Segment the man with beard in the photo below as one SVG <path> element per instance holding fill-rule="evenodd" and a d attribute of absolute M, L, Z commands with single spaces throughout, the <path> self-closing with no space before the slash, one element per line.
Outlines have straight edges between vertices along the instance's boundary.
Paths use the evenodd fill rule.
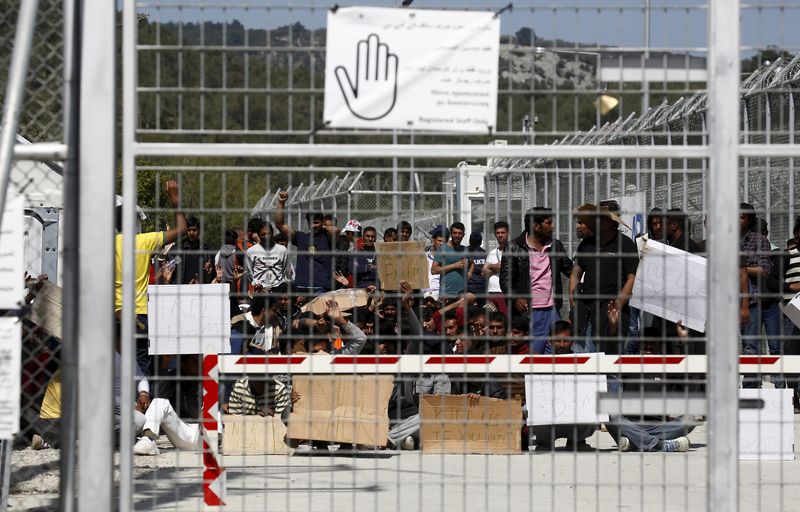
<path fill-rule="evenodd" d="M 309 213 L 306 217 L 310 228 L 309 232 L 297 231 L 285 222 L 285 206 L 288 199 L 288 192 L 280 191 L 275 216 L 275 225 L 298 249 L 297 265 L 295 279 L 295 287 L 299 292 L 316 295 L 330 291 L 332 287 L 333 265 L 333 251 L 335 247 L 336 226 L 332 224 L 328 226 L 323 225 L 323 215 L 319 213 Z"/>
<path fill-rule="evenodd" d="M 279 286 L 286 281 L 288 272 L 288 252 L 286 247 L 275 243 L 273 237 L 273 229 L 271 223 L 265 223 L 259 233 L 255 235 L 257 243 L 247 250 L 246 267 L 252 285 L 255 291 L 271 290 Z"/>
<path fill-rule="evenodd" d="M 363 248 L 355 251 L 351 254 L 349 264 L 349 270 L 353 279 L 353 283 L 355 288 L 377 287 L 377 265 L 375 249 L 375 244 L 377 237 L 377 230 L 371 226 L 363 228 Z"/>
<path fill-rule="evenodd" d="M 196 217 L 192 216 L 187 221 L 186 235 L 182 240 L 180 245 L 182 260 L 178 265 L 177 280 L 177 284 L 204 283 L 210 283 L 214 276 L 212 258 L 208 248 L 199 238 L 200 222 Z"/>

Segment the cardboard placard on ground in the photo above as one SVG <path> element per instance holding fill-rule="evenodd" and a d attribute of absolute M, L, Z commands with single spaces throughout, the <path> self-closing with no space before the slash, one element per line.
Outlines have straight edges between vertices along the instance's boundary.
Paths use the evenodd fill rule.
<path fill-rule="evenodd" d="M 62 316 L 63 312 L 62 299 L 62 288 L 49 281 L 45 281 L 34 299 L 31 310 L 30 320 L 53 336 L 60 339 L 62 335 Z"/>
<path fill-rule="evenodd" d="M 279 417 L 273 416 L 245 415 L 222 415 L 223 430 L 222 449 L 224 455 L 256 455 L 279 454 L 292 454 L 293 450 L 284 441 L 287 429 Z"/>
<path fill-rule="evenodd" d="M 607 380 L 606 375 L 572 375 L 534 374 L 525 376 L 527 419 L 527 425 L 584 424 L 595 424 L 609 421 L 608 415 L 597 413 L 597 393 L 607 391 Z"/>
<path fill-rule="evenodd" d="M 428 279 L 428 262 L 425 252 L 425 243 L 421 241 L 410 241 L 406 242 L 399 242 L 375 243 L 377 257 L 378 271 L 381 289 L 386 290 L 400 290 L 399 281 L 407 280 L 413 289 L 426 289 L 430 286 Z"/>
<path fill-rule="evenodd" d="M 764 407 L 760 409 L 739 409 L 739 436 L 738 440 L 740 460 L 794 460 L 794 413 L 792 403 L 793 390 L 789 389 L 739 389 L 739 399 L 759 399 L 764 401 Z"/>
<path fill-rule="evenodd" d="M 478 404 L 471 406 L 466 395 L 421 395 L 420 400 L 420 421 L 421 449 L 423 453 L 473 454 L 521 454 L 520 446 L 522 422 L 522 404 L 520 400 L 504 400 L 480 397 Z"/>
<path fill-rule="evenodd" d="M 292 439 L 329 441 L 376 446 L 386 446 L 389 427 L 388 412 L 388 403 L 393 387 L 393 376 L 387 375 L 361 376 L 353 375 L 331 376 L 298 376 L 293 377 L 293 391 L 300 393 L 300 399 L 294 404 L 292 413 L 289 418 L 288 437 Z"/>
<path fill-rule="evenodd" d="M 339 306 L 340 311 L 344 311 L 359 307 L 363 307 L 367 305 L 368 297 L 366 290 L 362 289 L 344 289 L 322 294 L 306 304 L 301 309 L 302 312 L 312 311 L 314 314 L 321 315 L 327 311 L 326 302 L 331 300 L 335 300 Z"/>
<path fill-rule="evenodd" d="M 196 354 L 204 354 L 209 345 L 213 345 L 219 353 L 230 353 L 230 311 L 229 284 L 176 285 L 148 285 L 149 355 Z"/>

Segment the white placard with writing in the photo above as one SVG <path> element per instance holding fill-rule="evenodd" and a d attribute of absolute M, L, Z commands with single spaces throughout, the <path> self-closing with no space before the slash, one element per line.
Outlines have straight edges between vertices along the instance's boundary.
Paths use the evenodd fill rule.
<path fill-rule="evenodd" d="M 347 7 L 328 12 L 323 120 L 332 127 L 432 130 L 486 133 L 496 127 L 500 20 L 490 12 L 476 12 L 357 7 Z"/>
<path fill-rule="evenodd" d="M 24 253 L 25 249 L 23 212 L 24 202 L 24 197 L 18 194 L 10 184 L 7 191 L 5 207 L 0 232 L 0 309 L 18 309 L 24 297 L 24 271 L 25 267 Z"/>
<path fill-rule="evenodd" d="M 675 322 L 682 320 L 683 325 L 695 331 L 704 332 L 706 323 L 706 281 L 707 259 L 653 240 L 648 240 L 644 246 L 635 281 L 630 305 L 659 317 Z"/>
<path fill-rule="evenodd" d="M 218 347 L 218 353 L 230 353 L 230 313 L 229 284 L 180 285 L 148 285 L 148 303 L 149 355 L 173 354 L 203 354 L 209 346 Z"/>
<path fill-rule="evenodd" d="M 536 374 L 525 376 L 527 419 L 527 425 L 584 424 L 594 424 L 608 421 L 608 415 L 597 413 L 597 393 L 607 391 L 606 375 L 554 375 Z"/>
<path fill-rule="evenodd" d="M 21 347 L 21 324 L 16 317 L 0 317 L 0 439 L 12 439 L 14 434 L 19 431 L 20 403 Z"/>
<path fill-rule="evenodd" d="M 764 407 L 760 409 L 739 409 L 739 460 L 794 460 L 794 413 L 792 403 L 793 390 L 789 389 L 739 389 L 739 399 L 756 399 L 763 400 Z"/>

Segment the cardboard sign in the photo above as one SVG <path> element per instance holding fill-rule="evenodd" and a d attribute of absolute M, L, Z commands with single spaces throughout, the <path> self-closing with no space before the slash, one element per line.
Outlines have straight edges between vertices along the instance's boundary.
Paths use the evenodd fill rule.
<path fill-rule="evenodd" d="M 789 389 L 739 389 L 739 399 L 759 399 L 764 401 L 764 407 L 760 409 L 739 409 L 739 460 L 794 460 L 794 413 L 792 403 L 793 390 Z"/>
<path fill-rule="evenodd" d="M 496 125 L 500 30 L 500 19 L 491 12 L 363 7 L 342 7 L 327 14 L 326 58 L 323 120 L 333 127 L 432 130 L 489 133 Z"/>
<path fill-rule="evenodd" d="M 304 312 L 311 311 L 317 315 L 322 315 L 327 312 L 326 301 L 335 300 L 339 307 L 340 311 L 344 311 L 360 307 L 366 306 L 368 301 L 368 295 L 365 289 L 344 289 L 325 293 L 315 298 L 306 304 L 302 306 L 301 311 Z"/>
<path fill-rule="evenodd" d="M 230 314 L 229 283 L 219 284 L 187 285 L 148 285 L 149 355 L 176 354 L 203 354 L 209 345 L 215 347 L 219 353 L 230 353 Z"/>
<path fill-rule="evenodd" d="M 63 313 L 62 298 L 63 289 L 49 281 L 45 281 L 36 296 L 32 304 L 30 320 L 56 338 L 61 339 L 62 335 L 62 317 Z"/>
<path fill-rule="evenodd" d="M 19 431 L 21 371 L 21 324 L 16 317 L 0 317 L 0 439 L 12 439 L 15 433 Z"/>
<path fill-rule="evenodd" d="M 0 233 L 0 283 L 0 309 L 18 309 L 25 293 L 23 269 L 25 269 L 25 240 L 24 217 L 23 213 L 25 197 L 17 194 L 16 190 L 13 186 L 9 185 L 6 196 L 6 200 Z M 58 276 L 49 276 L 54 279 Z M 37 257 L 41 257 L 40 253 Z"/>
<path fill-rule="evenodd" d="M 659 317 L 675 322 L 682 320 L 684 326 L 699 332 L 705 332 L 706 316 L 706 279 L 707 259 L 652 240 L 648 240 L 645 244 L 636 275 L 630 305 Z"/>
<path fill-rule="evenodd" d="M 473 454 L 520 454 L 522 418 L 522 405 L 520 400 L 504 400 L 480 397 L 478 404 L 470 406 L 466 395 L 421 395 L 420 400 L 420 421 L 421 449 L 423 453 Z"/>
<path fill-rule="evenodd" d="M 527 425 L 586 424 L 595 424 L 609 421 L 608 415 L 597 413 L 597 393 L 607 391 L 606 375 L 571 375 L 567 374 L 559 375 L 536 374 L 525 376 L 527 419 Z"/>
<path fill-rule="evenodd" d="M 273 416 L 262 417 L 258 415 L 222 415 L 223 430 L 222 449 L 224 455 L 256 455 L 279 454 L 292 454 L 294 450 L 289 447 L 284 441 L 287 429 L 279 417 Z"/>
<path fill-rule="evenodd" d="M 783 308 L 783 312 L 792 322 L 796 326 L 800 327 L 800 293 L 797 293 Z"/>
<path fill-rule="evenodd" d="M 409 241 L 401 242 L 376 243 L 375 246 L 377 255 L 378 271 L 381 289 L 386 290 L 400 290 L 400 281 L 407 280 L 413 289 L 429 289 L 428 272 L 428 261 L 425 251 L 425 245 L 423 241 Z"/>
<path fill-rule="evenodd" d="M 393 376 L 387 375 L 361 376 L 325 376 L 321 375 L 305 376 L 293 376 L 293 391 L 300 393 L 300 400 L 294 404 L 292 413 L 289 418 L 288 437 L 292 439 L 305 440 L 317 440 L 360 444 L 372 446 L 386 446 L 389 431 L 388 404 L 393 387 Z"/>

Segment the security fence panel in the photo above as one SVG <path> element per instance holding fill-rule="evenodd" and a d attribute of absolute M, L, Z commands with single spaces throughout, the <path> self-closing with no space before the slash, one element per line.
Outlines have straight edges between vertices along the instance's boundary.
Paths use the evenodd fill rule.
<path fill-rule="evenodd" d="M 0 437 L 2 501 L 12 509 L 227 510 L 793 510 L 800 497 L 794 448 L 800 392 L 800 179 L 797 175 L 800 81 L 800 6 L 787 2 L 605 0 L 567 4 L 548 2 L 369 1 L 357 6 L 298 1 L 124 0 L 115 8 L 96 2 L 40 0 L 8 187 L 23 197 L 20 250 L 24 251 L 26 298 L 6 315 L 21 319 L 21 383 L 20 430 Z M 0 78 L 10 83 L 19 3 L 13 2 L 1 14 Z M 82 53 L 80 124 L 70 124 L 71 68 L 77 47 Z M 80 38 L 70 35 L 71 20 L 83 20 Z M 94 152 L 85 134 L 103 140 Z"/>

